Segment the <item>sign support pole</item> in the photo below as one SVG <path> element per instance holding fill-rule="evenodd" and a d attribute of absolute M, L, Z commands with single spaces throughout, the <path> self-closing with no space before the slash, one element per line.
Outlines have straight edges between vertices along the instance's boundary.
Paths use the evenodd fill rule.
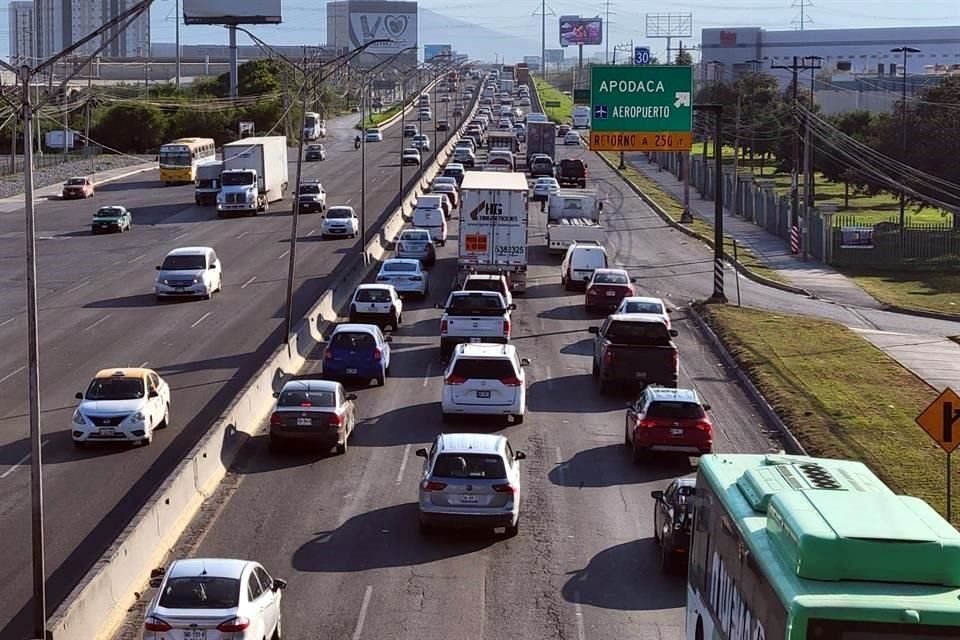
<path fill-rule="evenodd" d="M 946 469 L 947 473 L 946 486 L 946 518 L 950 523 L 952 520 L 952 480 L 951 459 L 952 453 L 947 451 L 946 458 Z"/>

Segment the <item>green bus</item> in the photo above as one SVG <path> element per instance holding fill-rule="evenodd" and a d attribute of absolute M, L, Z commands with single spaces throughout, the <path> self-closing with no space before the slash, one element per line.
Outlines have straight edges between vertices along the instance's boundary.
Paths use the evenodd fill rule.
<path fill-rule="evenodd" d="M 781 455 L 707 455 L 700 458 L 696 482 L 688 578 L 686 640 L 960 640 L 960 533 L 922 500 L 895 494 L 861 462 Z"/>

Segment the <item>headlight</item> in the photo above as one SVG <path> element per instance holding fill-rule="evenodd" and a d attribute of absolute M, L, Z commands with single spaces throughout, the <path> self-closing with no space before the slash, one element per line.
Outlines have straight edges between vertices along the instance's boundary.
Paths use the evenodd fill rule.
<path fill-rule="evenodd" d="M 85 420 L 82 414 L 78 408 L 74 414 L 72 420 L 73 424 L 82 425 L 86 424 Z"/>
<path fill-rule="evenodd" d="M 135 422 L 142 422 L 145 418 L 144 414 L 140 411 L 135 412 L 137 413 L 132 414 L 129 418 L 130 421 Z"/>
<path fill-rule="evenodd" d="M 169 285 L 169 280 L 167 279 L 162 279 L 162 283 L 165 285 Z"/>
<path fill-rule="evenodd" d="M 194 277 L 193 280 L 194 284 L 197 284 L 202 282 L 202 278 L 200 277 Z"/>

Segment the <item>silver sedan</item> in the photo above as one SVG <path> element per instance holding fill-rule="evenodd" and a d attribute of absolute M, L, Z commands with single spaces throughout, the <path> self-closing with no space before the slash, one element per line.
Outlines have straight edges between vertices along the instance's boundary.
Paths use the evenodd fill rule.
<path fill-rule="evenodd" d="M 419 260 L 406 258 L 395 258 L 384 261 L 375 282 L 393 285 L 397 292 L 401 294 L 416 294 L 424 298 L 428 293 L 429 289 L 428 275 Z"/>
<path fill-rule="evenodd" d="M 436 260 L 436 251 L 429 230 L 413 228 L 402 231 L 397 240 L 396 247 L 396 258 L 402 258 L 415 259 L 420 261 L 425 266 L 432 266 Z"/>

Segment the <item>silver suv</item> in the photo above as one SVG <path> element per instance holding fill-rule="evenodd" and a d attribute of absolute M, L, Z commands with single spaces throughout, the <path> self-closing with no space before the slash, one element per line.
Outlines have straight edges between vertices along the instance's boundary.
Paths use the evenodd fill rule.
<path fill-rule="evenodd" d="M 438 434 L 429 451 L 418 448 L 416 455 L 425 458 L 419 490 L 419 524 L 422 533 L 428 533 L 434 526 L 503 528 L 507 536 L 515 536 L 519 526 L 521 489 L 519 461 L 527 458 L 522 451 L 514 451 L 506 437 L 494 434 L 460 433 Z"/>

